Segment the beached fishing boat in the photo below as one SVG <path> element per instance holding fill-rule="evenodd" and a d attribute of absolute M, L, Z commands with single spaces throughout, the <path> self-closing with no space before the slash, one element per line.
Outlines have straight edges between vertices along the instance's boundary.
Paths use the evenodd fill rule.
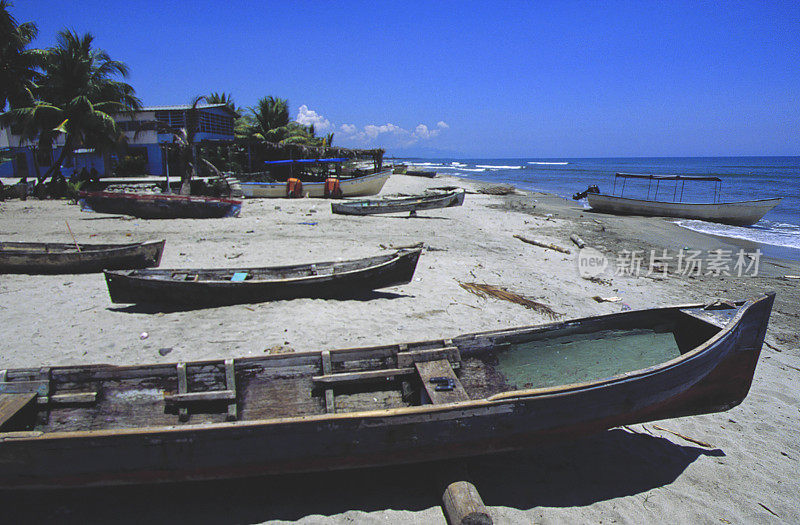
<path fill-rule="evenodd" d="M 524 448 L 586 435 L 621 425 L 728 410 L 742 401 L 750 388 L 775 295 L 769 294 L 735 305 L 723 303 L 632 311 L 550 324 L 463 335 L 449 339 L 361 348 L 143 366 L 63 366 L 5 370 L 0 373 L 0 483 L 3 488 L 39 488 L 194 480 L 354 468 L 463 457 Z"/>
<path fill-rule="evenodd" d="M 355 215 L 365 215 L 406 212 L 416 215 L 416 211 L 449 207 L 462 206 L 466 192 L 461 188 L 449 191 L 409 197 L 376 199 L 351 200 L 331 203 L 331 211 L 336 214 Z"/>
<path fill-rule="evenodd" d="M 411 176 L 415 176 L 429 178 L 435 178 L 438 172 L 433 171 L 414 169 L 407 169 L 404 174 Z"/>
<path fill-rule="evenodd" d="M 164 239 L 144 242 L 121 244 L 87 244 L 16 242 L 0 242 L 0 273 L 52 274 L 67 273 L 91 273 L 100 272 L 106 269 L 135 269 L 159 266 L 165 243 Z"/>
<path fill-rule="evenodd" d="M 221 269 L 162 269 L 152 270 L 106 271 L 105 276 L 110 297 L 116 303 L 178 304 L 193 307 L 253 303 L 302 297 L 321 298 L 337 298 L 352 297 L 376 289 L 405 284 L 411 281 L 422 249 L 396 251 L 392 254 L 354 260 L 274 267 Z"/>
<path fill-rule="evenodd" d="M 240 213 L 242 202 L 238 200 L 210 197 L 173 195 L 175 194 L 107 192 L 80 192 L 80 201 L 82 210 L 103 213 L 128 215 L 145 219 L 204 218 L 212 218 L 235 217 Z"/>
<path fill-rule="evenodd" d="M 241 187 L 245 197 L 281 198 L 295 195 L 321 198 L 330 196 L 341 197 L 350 197 L 378 195 L 391 174 L 391 169 L 375 173 L 344 179 L 338 179 L 338 189 L 331 195 L 330 182 L 328 194 L 326 194 L 326 182 L 302 182 L 299 191 L 292 186 L 296 182 L 292 181 L 270 183 L 252 182 L 242 182 Z"/>
<path fill-rule="evenodd" d="M 659 216 L 694 219 L 743 226 L 748 226 L 757 222 L 768 212 L 779 204 L 783 198 L 774 198 L 757 200 L 724 202 L 719 201 L 719 184 L 722 180 L 716 176 L 648 175 L 617 173 L 615 177 L 614 189 L 610 195 L 588 191 L 585 195 L 591 208 L 601 212 L 625 215 Z M 715 182 L 714 202 L 706 203 L 693 203 L 681 202 L 683 194 L 683 186 L 686 181 L 698 181 Z M 636 199 L 614 195 L 617 179 L 623 179 L 621 192 L 624 192 L 624 181 L 628 179 L 645 179 L 649 180 L 647 199 Z M 672 201 L 658 200 L 658 194 L 660 183 L 665 181 L 675 181 Z M 650 192 L 655 181 L 654 197 L 650 200 Z M 679 185 L 681 198 L 676 200 Z"/>

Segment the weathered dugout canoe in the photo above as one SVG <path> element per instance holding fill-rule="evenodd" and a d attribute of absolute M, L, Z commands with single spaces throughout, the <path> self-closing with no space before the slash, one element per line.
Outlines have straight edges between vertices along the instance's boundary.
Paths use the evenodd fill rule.
<path fill-rule="evenodd" d="M 783 198 L 777 198 L 747 201 L 722 202 L 714 203 L 690 203 L 643 200 L 602 194 L 588 193 L 587 200 L 592 209 L 606 213 L 625 215 L 657 216 L 694 219 L 741 226 L 748 226 L 756 223 L 768 212 L 779 204 Z"/>
<path fill-rule="evenodd" d="M 434 194 L 400 198 L 369 199 L 335 202 L 331 202 L 331 210 L 334 214 L 357 215 L 366 215 L 405 212 L 415 212 L 421 210 L 460 206 L 464 203 L 465 192 L 462 188 L 457 190 Z"/>
<path fill-rule="evenodd" d="M 329 262 L 277 267 L 218 269 L 173 269 L 110 271 L 104 271 L 110 297 L 116 303 L 180 304 L 190 306 L 215 306 L 307 297 L 316 298 L 347 298 L 380 288 L 405 284 L 411 281 L 422 249 L 396 251 L 392 254 L 347 261 Z"/>
<path fill-rule="evenodd" d="M 113 192 L 80 192 L 80 203 L 83 211 L 93 211 L 101 213 L 120 214 L 146 219 L 205 218 L 212 218 L 235 217 L 239 215 L 242 205 L 241 201 L 232 199 L 197 196 L 188 196 L 168 194 L 157 194 Z"/>
<path fill-rule="evenodd" d="M 415 176 L 429 178 L 435 178 L 437 174 L 437 171 L 432 171 L 412 169 L 407 169 L 404 174 L 411 176 Z"/>
<path fill-rule="evenodd" d="M 67 273 L 94 273 L 109 269 L 135 269 L 159 266 L 166 240 L 155 240 L 145 242 L 122 244 L 78 244 L 79 251 L 75 244 L 62 243 L 0 242 L 0 273 L 50 274 Z"/>
<path fill-rule="evenodd" d="M 392 173 L 390 169 L 376 173 L 347 179 L 340 179 L 341 197 L 348 197 L 369 196 L 378 194 Z M 241 187 L 245 197 L 280 198 L 287 197 L 287 183 L 274 183 L 242 182 Z M 302 193 L 308 197 L 321 198 L 325 197 L 325 182 L 307 182 L 303 181 Z"/>
<path fill-rule="evenodd" d="M 707 308 L 700 305 L 633 311 L 550 324 L 463 335 L 452 339 L 351 349 L 145 366 L 95 365 L 17 369 L 0 372 L 3 410 L 0 426 L 0 486 L 7 488 L 55 487 L 193 480 L 353 468 L 453 458 L 531 447 L 549 441 L 561 441 L 621 425 L 728 410 L 742 401 L 749 390 L 772 308 L 774 293 L 738 305 Z M 576 367 L 551 375 L 556 363 L 575 363 Z M 655 349 L 671 347 L 666 355 Z"/>

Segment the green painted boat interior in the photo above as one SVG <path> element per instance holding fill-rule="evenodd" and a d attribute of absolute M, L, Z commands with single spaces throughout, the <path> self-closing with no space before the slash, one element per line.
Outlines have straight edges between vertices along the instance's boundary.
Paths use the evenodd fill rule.
<path fill-rule="evenodd" d="M 672 331 L 639 328 L 631 330 L 611 330 L 589 333 L 579 333 L 509 345 L 495 354 L 497 359 L 495 370 L 503 376 L 509 385 L 522 389 L 547 387 L 598 380 L 627 372 L 646 368 L 666 362 L 681 355 L 679 348 Z"/>

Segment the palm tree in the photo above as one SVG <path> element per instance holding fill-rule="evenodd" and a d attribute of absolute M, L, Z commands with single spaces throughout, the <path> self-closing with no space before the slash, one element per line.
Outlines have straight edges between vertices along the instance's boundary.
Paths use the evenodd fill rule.
<path fill-rule="evenodd" d="M 224 92 L 213 92 L 206 96 L 205 95 L 205 99 L 208 104 L 225 104 L 232 110 L 238 114 L 241 112 L 239 108 L 237 108 L 231 94 Z"/>
<path fill-rule="evenodd" d="M 88 32 L 82 37 L 68 29 L 58 33 L 56 46 L 46 50 L 42 57 L 43 77 L 35 93 L 36 99 L 32 105 L 10 110 L 3 115 L 4 121 L 21 124 L 24 138 L 38 139 L 40 151 L 50 151 L 58 134 L 64 134 L 64 144 L 58 159 L 38 181 L 43 181 L 71 156 L 78 146 L 92 147 L 101 152 L 106 152 L 125 138 L 112 116 L 116 113 L 131 112 L 141 108 L 141 103 L 130 84 L 112 79 L 116 76 L 127 77 L 129 70 L 125 64 L 111 59 L 107 52 L 92 47 L 94 37 Z"/>
<path fill-rule="evenodd" d="M 28 105 L 33 102 L 33 92 L 40 75 L 37 70 L 42 56 L 42 50 L 26 49 L 30 42 L 35 39 L 38 33 L 38 29 L 35 23 L 29 22 L 18 24 L 15 18 L 9 13 L 8 9 L 12 4 L 6 0 L 0 0 L 0 111 L 4 110 L 7 104 L 12 108 Z"/>

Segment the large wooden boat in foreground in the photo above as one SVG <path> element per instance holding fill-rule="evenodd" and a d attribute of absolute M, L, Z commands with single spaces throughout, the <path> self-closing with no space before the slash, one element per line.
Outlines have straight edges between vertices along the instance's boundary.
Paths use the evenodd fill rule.
<path fill-rule="evenodd" d="M 522 448 L 584 435 L 625 424 L 727 410 L 741 402 L 750 388 L 775 295 L 769 294 L 737 305 L 689 306 L 633 311 L 550 324 L 463 335 L 449 339 L 363 348 L 143 366 L 60 366 L 0 371 L 0 488 L 56 487 L 175 481 L 352 468 L 470 456 Z"/>
<path fill-rule="evenodd" d="M 100 272 L 106 269 L 135 269 L 159 266 L 165 242 L 164 240 L 122 244 L 84 244 L 17 242 L 0 242 L 0 273 L 54 274 L 61 273 L 91 273 Z"/>
<path fill-rule="evenodd" d="M 614 189 L 616 189 L 616 179 L 645 179 L 649 181 L 647 199 L 639 199 L 613 195 L 587 192 L 586 197 L 591 208 L 600 212 L 624 215 L 635 215 L 685 218 L 743 226 L 748 226 L 756 223 L 768 212 L 780 204 L 783 198 L 777 198 L 743 201 L 722 202 L 718 200 L 720 178 L 714 176 L 648 175 L 616 173 Z M 687 181 L 698 181 L 715 182 L 714 202 L 681 202 L 676 200 L 679 183 L 683 194 L 683 184 Z M 660 182 L 675 181 L 672 201 L 658 200 Z M 650 188 L 655 180 L 654 198 L 650 199 Z"/>
<path fill-rule="evenodd" d="M 128 215 L 145 219 L 207 218 L 237 217 L 241 211 L 242 202 L 238 200 L 222 198 L 199 196 L 189 196 L 169 194 L 146 193 L 104 192 L 80 192 L 80 203 L 83 210 L 104 213 Z"/>
<path fill-rule="evenodd" d="M 411 249 L 389 254 L 360 259 L 274 267 L 214 269 L 151 269 L 104 272 L 110 297 L 116 303 L 178 304 L 192 307 L 228 305 L 305 297 L 316 298 L 349 298 L 372 290 L 404 284 L 411 281 L 422 249 Z"/>

